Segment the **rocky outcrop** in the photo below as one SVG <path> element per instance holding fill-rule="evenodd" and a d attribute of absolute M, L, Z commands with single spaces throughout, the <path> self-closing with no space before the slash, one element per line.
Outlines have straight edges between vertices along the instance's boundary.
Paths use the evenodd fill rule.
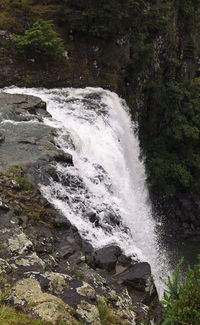
<path fill-rule="evenodd" d="M 48 113 L 46 112 L 46 103 L 42 101 L 39 97 L 17 94 L 13 94 L 7 95 L 9 94 L 1 92 L 3 93 L 0 93 L 0 101 L 1 105 L 0 110 L 1 116 L 1 120 L 5 118 L 9 119 L 13 119 L 11 118 L 17 119 L 24 116 L 25 113 L 29 113 L 35 115 L 39 113 L 41 115 L 45 114 L 45 111 L 48 116 Z"/>
<path fill-rule="evenodd" d="M 9 122 L 5 130 L 5 140 L 0 146 L 0 160 L 1 164 L 0 183 L 0 269 L 2 276 L 0 283 L 0 289 L 6 292 L 7 298 L 6 302 L 19 310 L 25 310 L 29 314 L 54 323 L 61 321 L 71 324 L 84 324 L 99 325 L 103 324 L 103 317 L 112 324 L 119 325 L 133 325 L 137 323 L 137 316 L 134 309 L 139 308 L 142 314 L 142 318 L 150 322 L 154 316 L 147 317 L 142 311 L 143 306 L 148 299 L 148 306 L 158 303 L 157 296 L 147 292 L 150 274 L 149 267 L 147 274 L 142 271 L 138 271 L 137 276 L 133 275 L 131 261 L 123 255 L 119 247 L 115 246 L 106 247 L 96 251 L 80 237 L 75 227 L 43 198 L 38 187 L 38 183 L 48 184 L 50 176 L 54 179 L 58 178 L 55 167 L 57 163 L 71 166 L 73 162 L 73 157 L 57 148 L 54 138 L 57 133 L 55 129 L 44 125 L 41 121 L 45 113 L 45 105 L 40 99 L 27 96 L 16 95 L 18 97 L 2 94 L 2 107 L 6 108 L 4 112 L 14 121 L 22 121 L 23 131 L 20 129 L 21 123 Z M 34 120 L 33 127 L 26 128 L 26 118 Z M 136 286 L 139 280 L 142 294 L 138 295 Z M 9 124 L 12 124 L 12 132 L 9 131 Z"/>
<path fill-rule="evenodd" d="M 28 313 L 42 319 L 55 323 L 61 320 L 78 325 L 80 321 L 84 324 L 101 324 L 101 318 L 99 310 L 99 297 L 118 320 L 117 324 L 135 324 L 135 313 L 129 309 L 131 299 L 127 292 L 125 287 L 119 287 L 106 280 L 94 270 L 87 265 L 82 240 L 74 227 L 67 223 L 62 222 L 62 218 L 42 197 L 34 187 L 28 190 L 17 187 L 12 188 L 13 172 L 9 174 L 0 176 L 0 196 L 3 190 L 7 193 L 6 209 L 0 209 L 0 268 L 3 279 L 0 283 L 1 290 L 6 291 L 8 296 L 7 302 L 19 310 L 25 308 Z M 28 203 L 32 213 L 26 211 Z M 119 314 L 126 310 L 126 317 Z M 115 307 L 115 302 L 119 302 L 119 308 Z"/>

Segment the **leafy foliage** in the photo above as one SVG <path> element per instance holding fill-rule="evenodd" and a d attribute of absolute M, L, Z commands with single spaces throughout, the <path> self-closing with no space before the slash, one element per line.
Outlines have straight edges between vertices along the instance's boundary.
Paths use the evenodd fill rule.
<path fill-rule="evenodd" d="M 83 33 L 87 35 L 97 36 L 106 39 L 114 39 L 129 32 L 130 32 L 131 25 L 141 8 L 141 1 L 131 0 L 118 0 L 108 1 L 104 0 L 100 1 L 95 0 L 88 0 L 87 2 L 83 0 L 64 0 L 60 1 L 55 2 L 62 4 L 57 14 L 59 23 L 64 24 L 76 32 Z"/>
<path fill-rule="evenodd" d="M 16 46 L 19 52 L 20 53 L 32 58 L 37 58 L 43 56 L 48 57 L 52 57 L 57 56 L 63 53 L 64 51 L 63 43 L 61 39 L 53 29 L 51 23 L 47 21 L 39 20 L 34 23 L 32 28 L 26 30 L 24 35 L 16 35 L 12 37 L 16 42 Z"/>
<path fill-rule="evenodd" d="M 199 146 L 200 134 L 200 82 L 198 78 L 190 82 L 184 83 L 170 82 L 165 85 L 158 83 L 150 83 L 147 88 L 149 107 L 154 107 L 147 112 L 145 125 L 146 131 L 145 145 L 147 157 L 147 164 L 150 181 L 156 193 L 167 198 L 172 197 L 181 192 L 185 191 L 189 188 L 195 192 L 200 194 L 200 150 Z"/>
<path fill-rule="evenodd" d="M 189 267 L 187 272 L 185 274 L 184 278 L 180 281 L 180 269 L 183 259 L 181 259 L 173 273 L 171 279 L 169 276 L 167 281 L 163 281 L 167 287 L 164 293 L 164 297 L 162 303 L 163 307 L 163 311 L 167 317 L 161 325 L 195 325 L 200 324 L 200 311 L 199 307 L 200 303 L 200 255 L 198 258 L 198 262 L 193 268 Z"/>

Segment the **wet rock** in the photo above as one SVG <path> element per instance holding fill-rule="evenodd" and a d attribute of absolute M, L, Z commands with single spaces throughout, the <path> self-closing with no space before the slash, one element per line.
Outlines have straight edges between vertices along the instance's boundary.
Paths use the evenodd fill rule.
<path fill-rule="evenodd" d="M 125 284 L 128 287 L 144 292 L 146 287 L 147 281 L 151 275 L 151 269 L 149 264 L 145 262 L 141 262 L 143 263 L 138 263 L 133 265 L 127 270 L 117 276 L 117 279 L 121 281 L 118 282 Z"/>
<path fill-rule="evenodd" d="M 35 137 L 26 137 L 28 138 L 19 141 L 19 143 L 31 144 L 35 144 L 34 145 L 37 143 L 37 138 Z"/>
<path fill-rule="evenodd" d="M 115 269 L 118 258 L 121 254 L 121 249 L 117 246 L 107 246 L 95 251 L 93 256 L 94 262 L 95 267 L 104 269 L 108 271 L 108 272 L 115 271 Z"/>
<path fill-rule="evenodd" d="M 55 167 L 51 165 L 52 166 L 47 165 L 45 168 L 45 170 L 52 178 L 55 182 L 59 182 L 59 178 Z"/>
<path fill-rule="evenodd" d="M 119 226 L 121 222 L 120 218 L 121 217 L 112 213 L 107 213 L 105 216 L 105 220 L 110 224 L 114 225 L 115 226 Z"/>
<path fill-rule="evenodd" d="M 67 164 L 73 165 L 73 162 L 72 155 L 68 153 L 66 153 L 62 151 L 56 151 L 51 154 L 49 155 L 54 159 L 56 160 L 54 161 L 65 163 L 69 163 Z"/>
<path fill-rule="evenodd" d="M 69 229 L 71 225 L 68 219 L 64 216 L 58 213 L 57 213 L 54 220 L 54 225 L 57 227 L 63 227 L 67 229 Z"/>
<path fill-rule="evenodd" d="M 132 260 L 131 258 L 126 256 L 127 255 L 121 254 L 118 258 L 118 264 L 123 265 L 131 265 L 129 264 L 133 261 Z"/>
<path fill-rule="evenodd" d="M 15 119 L 17 115 L 28 113 L 36 115 L 39 109 L 46 110 L 46 103 L 44 102 L 38 97 L 26 95 L 16 94 L 11 94 L 3 93 L 4 92 L 0 93 L 0 112 L 2 113 L 2 117 L 6 117 L 11 119 Z"/>
<path fill-rule="evenodd" d="M 97 226 L 99 225 L 99 218 L 96 213 L 91 211 L 92 212 L 88 212 L 86 215 L 89 219 L 91 223 L 94 223 L 96 227 Z"/>

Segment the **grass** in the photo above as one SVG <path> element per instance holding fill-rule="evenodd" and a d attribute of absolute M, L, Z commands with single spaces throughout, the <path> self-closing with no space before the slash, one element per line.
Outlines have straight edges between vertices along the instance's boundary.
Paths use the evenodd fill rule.
<path fill-rule="evenodd" d="M 13 308 L 9 307 L 4 304 L 0 304 L 0 325 L 51 325 L 51 323 L 39 320 L 40 319 L 32 319 L 27 316 L 23 313 L 22 312 L 18 312 Z"/>
<path fill-rule="evenodd" d="M 99 301 L 98 305 L 97 305 L 101 322 L 102 325 L 109 325 L 118 324 L 115 316 L 113 312 L 106 303 L 107 302 Z"/>
<path fill-rule="evenodd" d="M 76 270 L 75 273 L 76 278 L 81 281 L 82 280 L 84 279 L 84 273 L 80 270 Z"/>

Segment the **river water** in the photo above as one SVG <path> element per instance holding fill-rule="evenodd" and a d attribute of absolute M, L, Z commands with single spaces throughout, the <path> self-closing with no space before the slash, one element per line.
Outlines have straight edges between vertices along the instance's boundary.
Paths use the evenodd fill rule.
<path fill-rule="evenodd" d="M 147 190 L 144 164 L 140 156 L 140 148 L 135 125 L 131 120 L 127 104 L 114 93 L 100 88 L 74 89 L 70 88 L 56 89 L 31 89 L 11 87 L 3 90 L 10 93 L 20 93 L 38 96 L 47 103 L 47 109 L 53 118 L 44 118 L 44 124 L 49 125 L 57 129 L 58 135 L 56 142 L 57 146 L 66 152 L 72 153 L 74 166 L 64 167 L 58 163 L 57 170 L 60 181 L 51 179 L 48 186 L 40 185 L 43 195 L 69 219 L 79 230 L 81 236 L 92 244 L 97 249 L 109 244 L 116 244 L 121 247 L 125 254 L 131 257 L 135 260 L 148 261 L 152 269 L 152 273 L 155 277 L 157 286 L 162 292 L 162 286 L 159 281 L 159 276 L 163 276 L 170 271 L 167 254 L 160 246 L 159 240 L 155 232 L 156 226 L 153 216 Z"/>

